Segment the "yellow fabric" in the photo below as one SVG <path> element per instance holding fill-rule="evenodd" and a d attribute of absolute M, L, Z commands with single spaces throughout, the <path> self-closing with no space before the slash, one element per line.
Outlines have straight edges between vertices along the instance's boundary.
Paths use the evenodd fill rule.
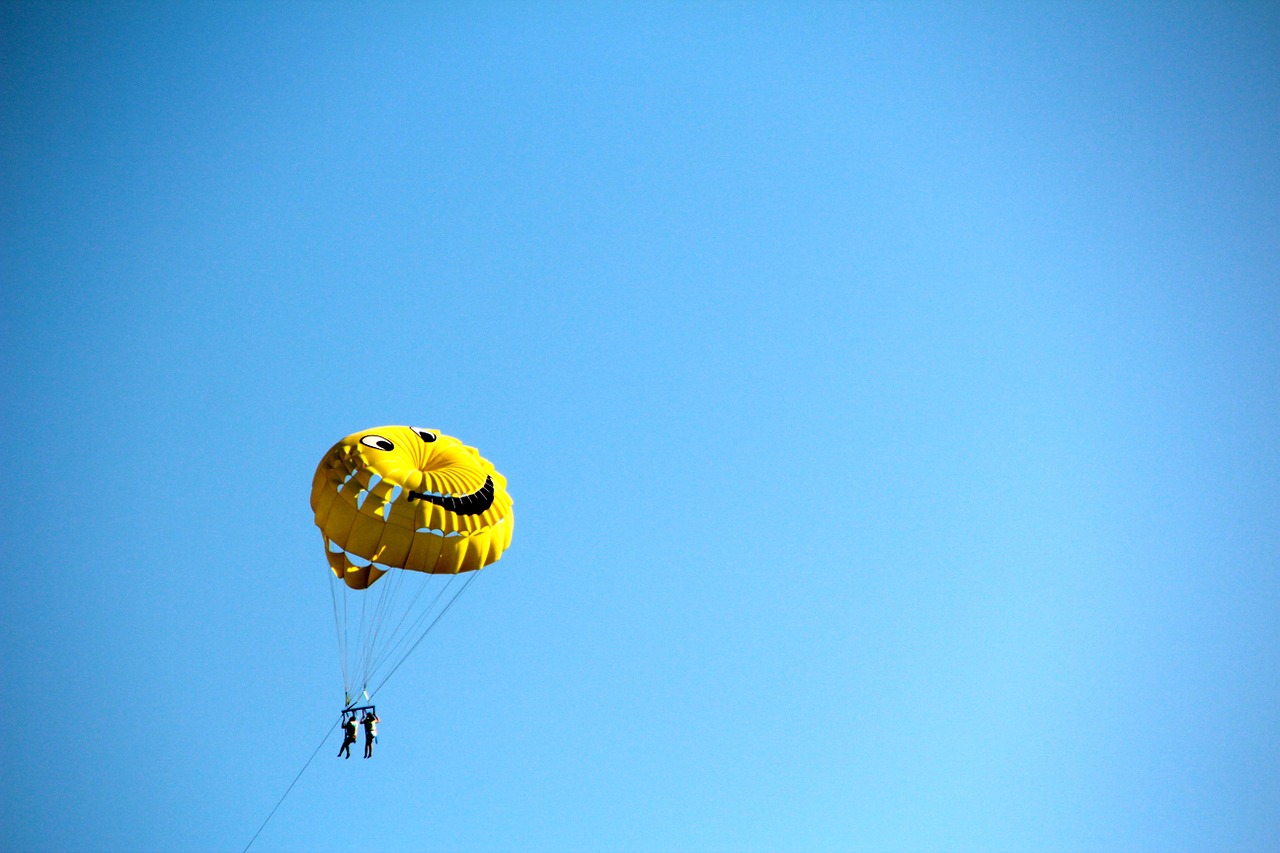
<path fill-rule="evenodd" d="M 354 433 L 337 442 L 323 457 L 312 480 L 311 503 L 316 525 L 321 529 L 330 569 L 352 589 L 366 589 L 391 567 L 438 574 L 475 571 L 498 560 L 511 542 L 514 518 L 505 478 L 474 448 L 434 430 L 403 426 L 383 426 Z"/>

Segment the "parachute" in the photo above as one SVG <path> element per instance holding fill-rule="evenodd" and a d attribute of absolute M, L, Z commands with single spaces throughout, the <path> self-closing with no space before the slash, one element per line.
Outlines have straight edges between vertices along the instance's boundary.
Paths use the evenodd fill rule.
<path fill-rule="evenodd" d="M 354 695 L 372 696 L 409 655 L 476 576 L 478 570 L 498 560 L 511 543 L 514 520 L 505 478 L 475 449 L 434 429 L 404 426 L 382 426 L 354 433 L 338 441 L 323 457 L 312 480 L 311 507 L 324 540 L 347 705 Z"/>

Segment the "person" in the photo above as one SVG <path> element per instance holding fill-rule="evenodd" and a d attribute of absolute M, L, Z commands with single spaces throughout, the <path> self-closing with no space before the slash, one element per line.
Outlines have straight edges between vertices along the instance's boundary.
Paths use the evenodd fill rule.
<path fill-rule="evenodd" d="M 338 754 L 339 757 L 350 758 L 350 746 L 356 742 L 356 738 L 357 726 L 354 712 L 348 715 L 344 713 L 342 727 L 344 738 L 342 746 Z"/>
<path fill-rule="evenodd" d="M 373 751 L 373 746 L 377 738 L 377 723 L 381 721 L 372 710 L 368 710 L 362 720 L 365 732 L 365 747 L 364 758 L 371 758 Z"/>

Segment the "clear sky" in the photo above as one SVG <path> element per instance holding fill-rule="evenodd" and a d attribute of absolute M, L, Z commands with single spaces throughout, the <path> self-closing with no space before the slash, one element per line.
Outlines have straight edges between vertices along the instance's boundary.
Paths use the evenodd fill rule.
<path fill-rule="evenodd" d="M 253 850 L 628 851 L 1278 851 L 1280 840 L 1280 11 L 1269 3 L 5 3 L 0 8 L 2 181 L 0 332 L 4 405 L 2 682 L 7 703 L 0 842 L 8 850 L 241 850 L 336 719 L 342 691 L 324 557 L 307 502 L 313 468 L 341 435 L 388 422 L 434 427 L 477 446 L 508 477 L 517 512 L 515 539 L 378 696 L 382 738 L 374 761 L 337 761 L 333 734 L 256 842 Z"/>

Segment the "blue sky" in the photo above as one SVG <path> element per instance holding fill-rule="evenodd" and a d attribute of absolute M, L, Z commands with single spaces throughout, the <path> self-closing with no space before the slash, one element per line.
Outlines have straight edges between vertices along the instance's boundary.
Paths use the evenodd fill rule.
<path fill-rule="evenodd" d="M 0 806 L 5 850 L 241 850 L 334 721 L 342 693 L 324 559 L 307 501 L 313 467 L 341 435 L 386 422 L 435 427 L 478 446 L 508 478 L 518 514 L 515 539 L 378 696 L 382 738 L 375 761 L 336 762 L 333 734 L 257 840 L 253 850 L 1263 851 L 1280 847 L 1280 13 L 1267 4 L 159 4 L 4 4 L 0 334 L 5 406 L 3 682 L 11 713 Z"/>

